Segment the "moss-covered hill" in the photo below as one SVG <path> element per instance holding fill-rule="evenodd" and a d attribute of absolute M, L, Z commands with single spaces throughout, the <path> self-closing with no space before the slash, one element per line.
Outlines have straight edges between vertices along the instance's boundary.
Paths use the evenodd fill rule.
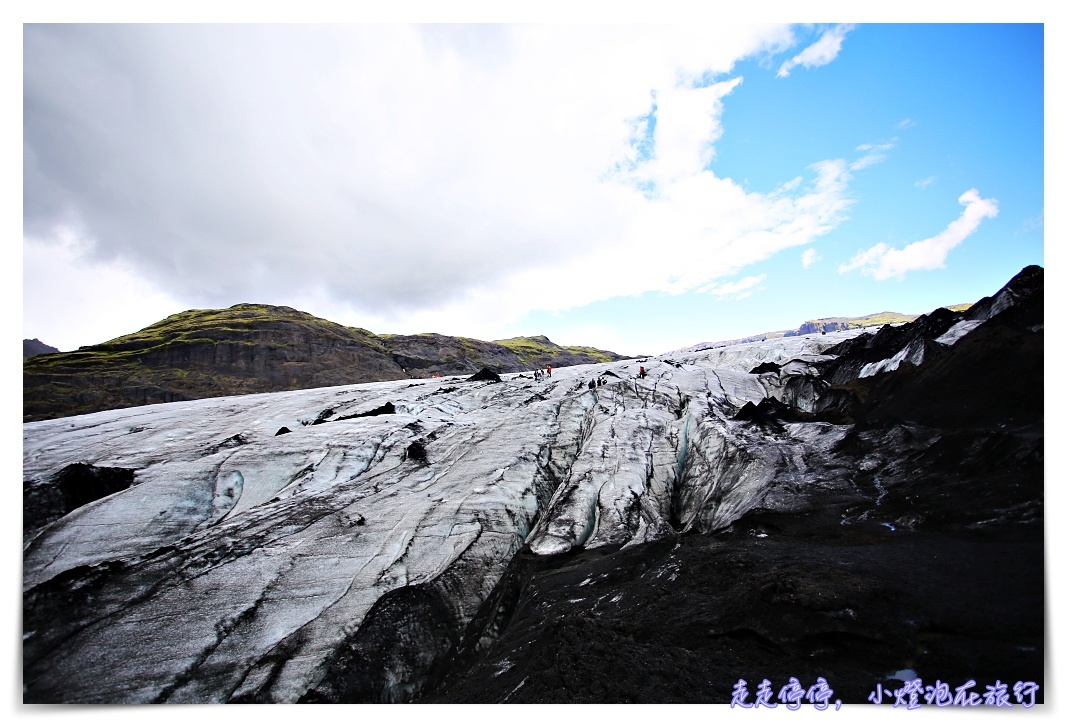
<path fill-rule="evenodd" d="M 504 346 L 513 351 L 525 369 L 566 366 L 589 363 L 606 363 L 622 358 L 614 353 L 589 347 L 562 347 L 554 343 L 544 336 L 533 336 L 531 337 L 516 337 L 492 342 Z"/>
<path fill-rule="evenodd" d="M 615 353 L 582 347 L 560 347 L 542 336 L 493 342 L 434 334 L 378 335 L 360 328 L 343 326 L 288 307 L 241 303 L 231 308 L 190 310 L 169 317 L 135 333 L 71 352 L 42 354 L 24 361 L 24 421 L 29 421 L 153 403 L 196 399 L 205 397 L 288 390 L 386 380 L 471 373 L 487 366 L 501 373 L 541 367 L 612 361 L 623 358 Z"/>

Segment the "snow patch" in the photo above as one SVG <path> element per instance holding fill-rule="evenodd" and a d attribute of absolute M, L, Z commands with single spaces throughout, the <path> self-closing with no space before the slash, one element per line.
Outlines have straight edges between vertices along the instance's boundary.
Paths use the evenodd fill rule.
<path fill-rule="evenodd" d="M 955 324 L 935 340 L 936 342 L 947 345 L 952 345 L 969 333 L 983 322 L 979 320 L 964 320 Z"/>

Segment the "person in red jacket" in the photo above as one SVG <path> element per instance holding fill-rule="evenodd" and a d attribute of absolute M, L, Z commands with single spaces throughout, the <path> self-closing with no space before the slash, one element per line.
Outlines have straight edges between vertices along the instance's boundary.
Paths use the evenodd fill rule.
<path fill-rule="evenodd" d="M 546 370 L 548 378 L 549 377 L 551 377 L 552 372 L 552 368 L 551 365 L 548 365 Z"/>

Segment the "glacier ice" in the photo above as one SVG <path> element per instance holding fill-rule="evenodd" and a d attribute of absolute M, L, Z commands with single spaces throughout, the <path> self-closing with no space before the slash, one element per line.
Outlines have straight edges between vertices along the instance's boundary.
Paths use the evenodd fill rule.
<path fill-rule="evenodd" d="M 629 361 L 555 369 L 552 378 L 536 381 L 529 374 L 505 375 L 501 384 L 450 378 L 379 383 L 144 406 L 24 425 L 24 481 L 43 484 L 72 462 L 126 468 L 137 473 L 132 486 L 75 510 L 24 537 L 25 679 L 27 696 L 51 702 L 213 702 L 235 700 L 297 701 L 320 682 L 343 646 L 357 635 L 375 604 L 401 589 L 419 587 L 459 630 L 473 619 L 520 548 L 545 557 L 581 548 L 635 545 L 691 530 L 705 532 L 725 526 L 757 506 L 801 510 L 829 478 L 848 489 L 848 476 L 830 467 L 827 454 L 848 428 L 826 422 L 792 422 L 774 433 L 733 417 L 744 404 L 784 397 L 786 379 L 810 374 L 827 349 L 860 333 L 853 331 L 772 340 Z M 403 697 L 409 668 L 396 667 L 391 695 Z M 764 361 L 783 365 L 779 374 L 749 374 Z M 603 377 L 606 383 L 590 390 L 588 381 Z"/>

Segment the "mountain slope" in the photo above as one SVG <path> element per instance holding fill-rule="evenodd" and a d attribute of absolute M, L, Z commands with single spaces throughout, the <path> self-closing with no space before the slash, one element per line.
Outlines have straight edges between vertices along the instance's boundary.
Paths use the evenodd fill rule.
<path fill-rule="evenodd" d="M 527 347 L 431 334 L 406 336 L 376 335 L 361 328 L 347 327 L 286 307 L 242 304 L 221 310 L 193 310 L 174 315 L 132 334 L 72 352 L 36 357 L 24 365 L 24 419 L 28 421 L 161 402 L 181 401 L 216 396 L 255 393 L 476 372 L 485 366 L 506 373 L 531 368 Z M 619 355 L 594 349 L 559 347 L 543 337 L 533 337 L 545 344 L 536 361 L 561 365 L 619 360 Z"/>
<path fill-rule="evenodd" d="M 33 339 L 24 339 L 23 344 L 23 350 L 24 360 L 40 354 L 51 353 L 56 353 L 60 352 L 57 348 L 50 346 L 35 338 Z"/>
<path fill-rule="evenodd" d="M 683 352 L 692 352 L 729 345 L 759 341 L 774 338 L 798 336 L 809 334 L 861 329 L 879 326 L 905 324 L 916 320 L 920 316 L 893 312 L 882 312 L 858 317 L 830 317 L 807 320 L 795 329 L 773 331 L 730 340 L 706 342 L 682 349 Z M 972 304 L 957 304 L 945 308 L 951 312 L 962 312 L 968 309 Z"/>
<path fill-rule="evenodd" d="M 538 368 L 571 366 L 580 364 L 599 363 L 608 363 L 623 358 L 613 353 L 589 347 L 562 347 L 552 342 L 545 336 L 532 336 L 530 337 L 517 337 L 493 342 L 508 348 L 514 352 L 522 365 L 523 369 L 529 370 Z"/>
<path fill-rule="evenodd" d="M 562 367 L 548 381 L 507 374 L 500 383 L 453 377 L 417 382 L 384 382 L 156 405 L 24 425 L 23 676 L 26 702 L 729 701 L 739 678 L 782 686 L 794 676 L 807 688 L 822 676 L 842 701 L 862 703 L 874 688 L 900 689 L 910 674 L 929 684 L 985 684 L 1043 682 L 1043 413 L 1017 384 L 1042 381 L 1042 271 L 1028 268 L 1002 291 L 963 313 L 937 311 L 905 326 L 792 337 L 669 357 L 630 361 Z M 983 380 L 1006 385 L 1006 397 L 959 396 L 944 379 L 976 372 Z"/>

